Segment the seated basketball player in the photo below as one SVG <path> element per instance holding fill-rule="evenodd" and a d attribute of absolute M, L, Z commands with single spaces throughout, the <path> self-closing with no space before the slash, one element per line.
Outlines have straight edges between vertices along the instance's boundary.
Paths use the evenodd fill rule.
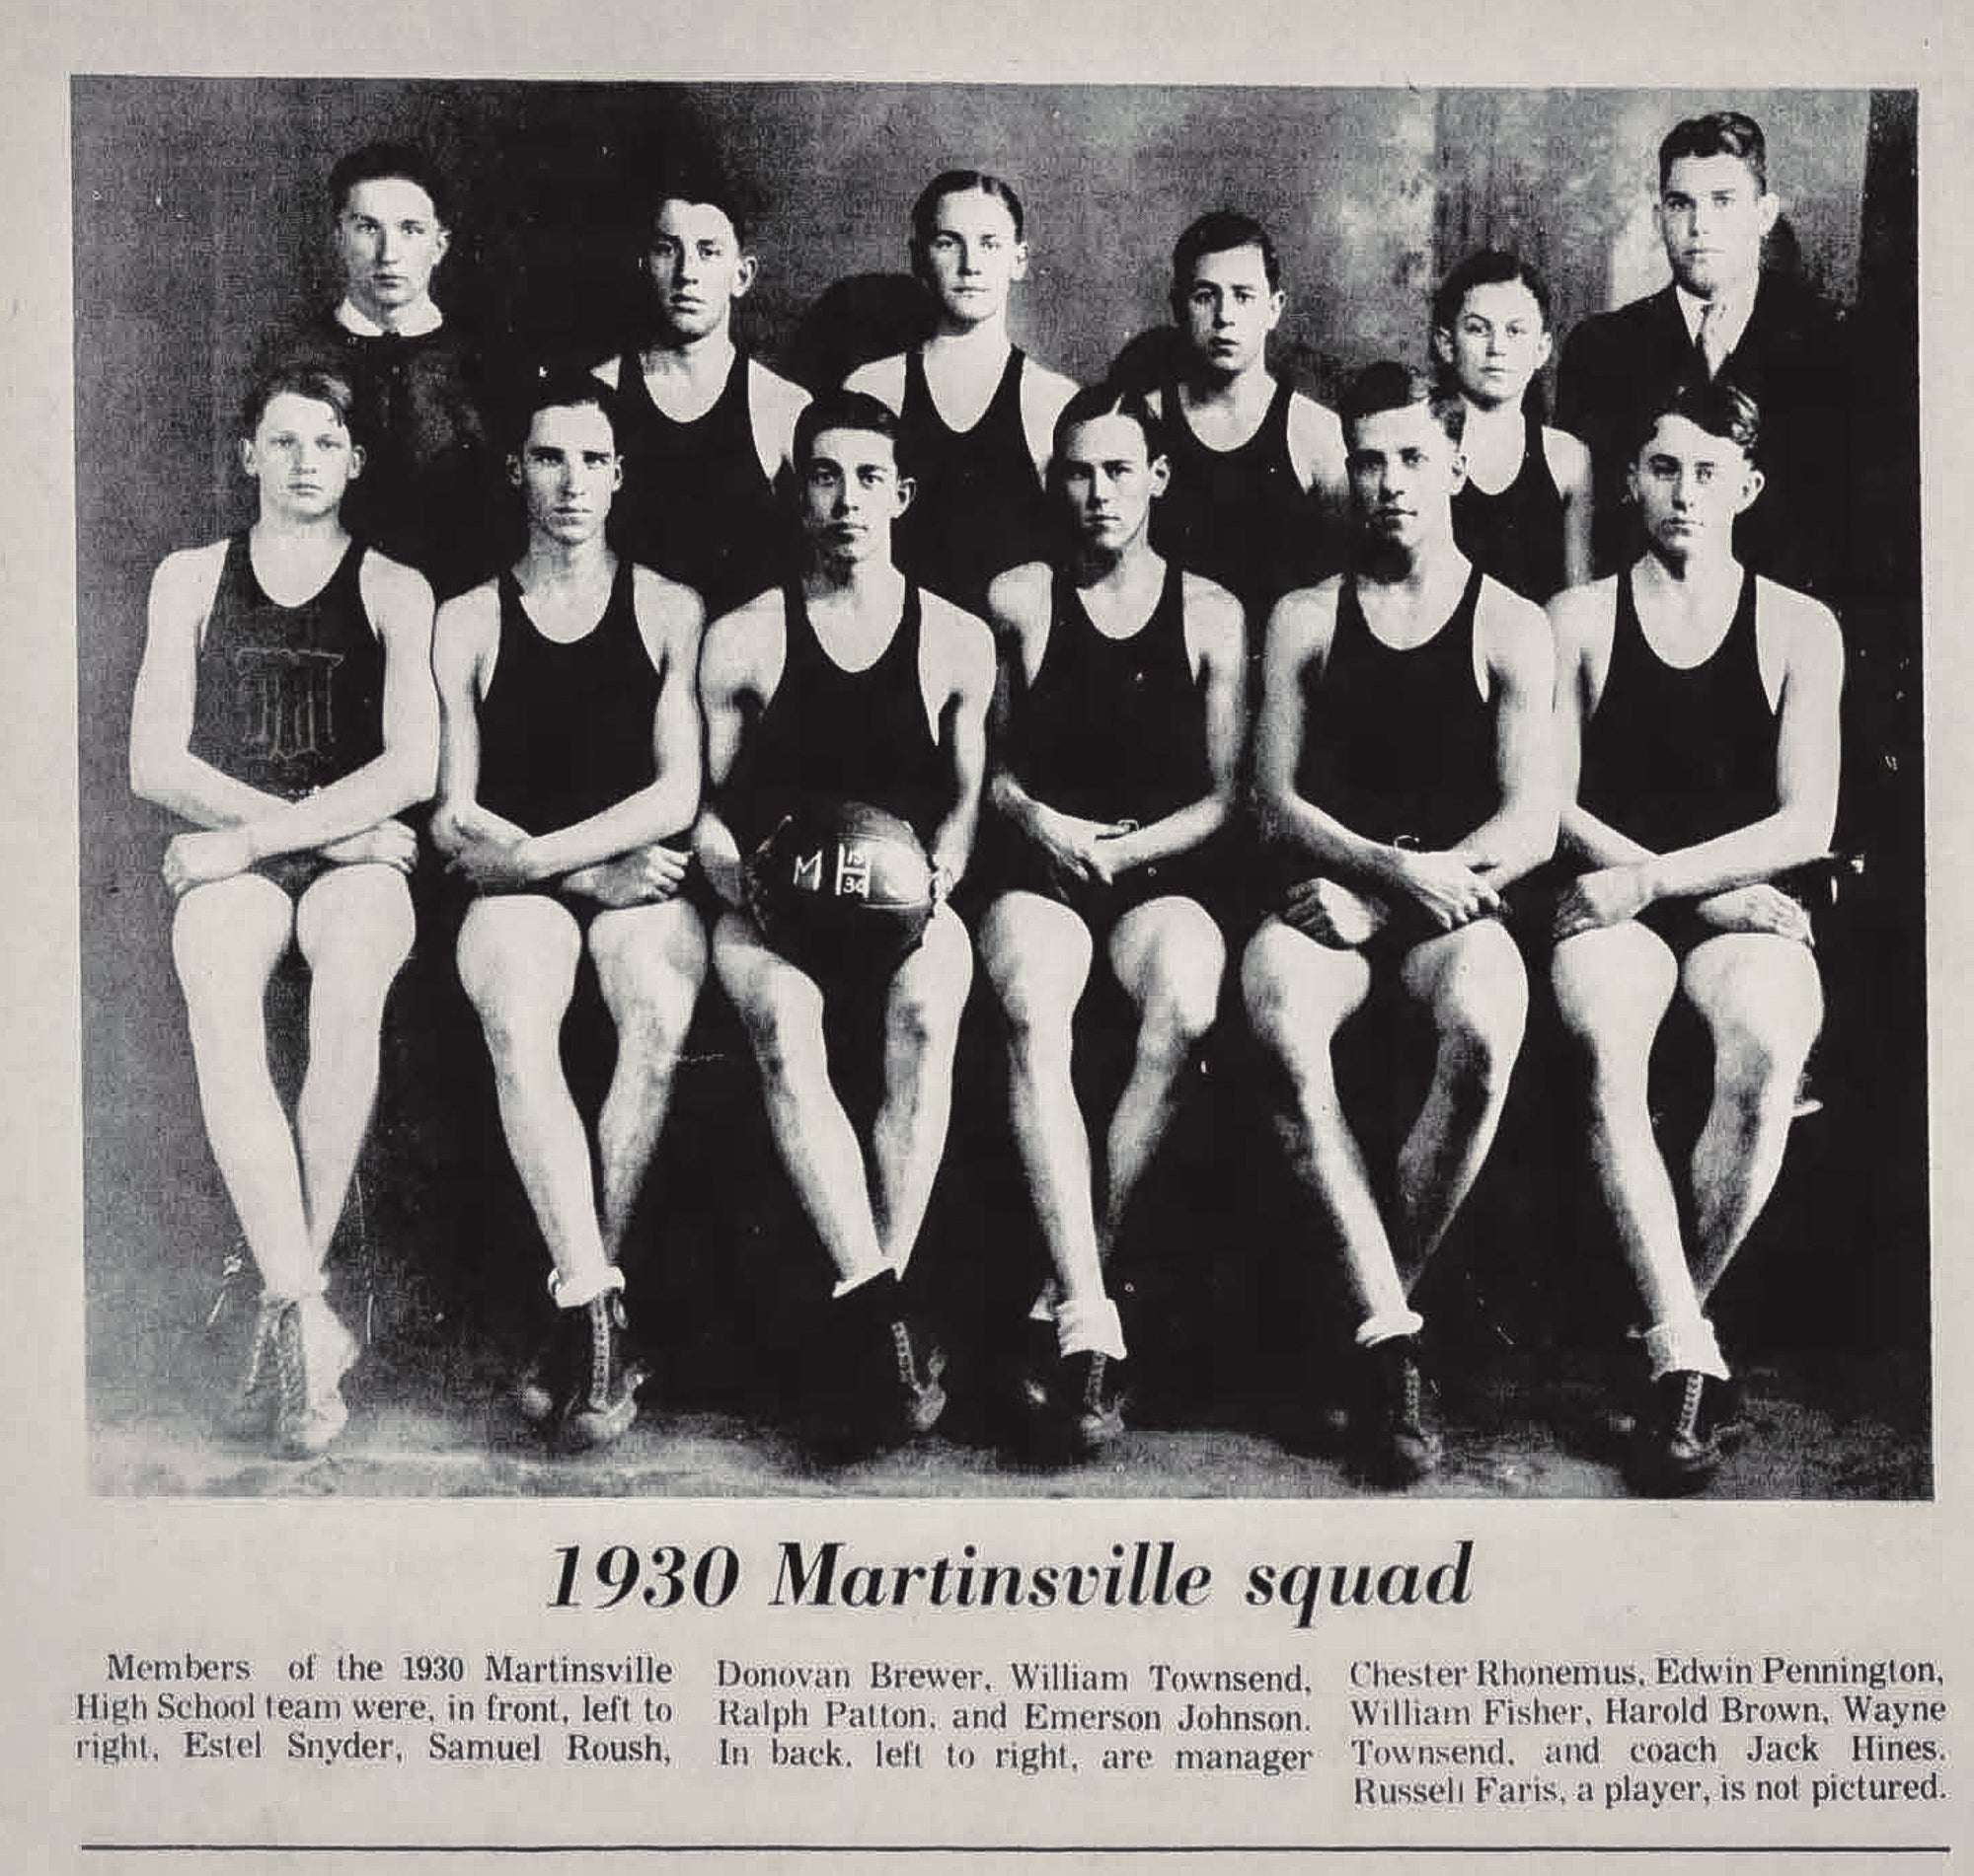
<path fill-rule="evenodd" d="M 971 611 L 983 609 L 988 581 L 1007 568 L 1046 556 L 1050 545 L 1049 516 L 1042 486 L 1057 415 L 1076 387 L 1012 345 L 1008 331 L 1009 293 L 1026 275 L 1029 260 L 1022 202 L 1006 182 L 975 170 L 943 173 L 922 192 L 912 211 L 912 271 L 936 298 L 936 325 L 932 337 L 912 351 L 879 359 L 850 375 L 846 388 L 876 396 L 900 416 L 899 452 L 916 493 L 896 532 L 897 564 L 908 575 Z"/>
<path fill-rule="evenodd" d="M 263 379 L 248 401 L 241 463 L 258 488 L 258 519 L 242 535 L 167 558 L 152 582 L 148 638 L 134 697 L 130 757 L 134 790 L 193 824 L 168 845 L 163 873 L 175 897 L 173 955 L 186 1000 L 200 1102 L 215 1160 L 265 1288 L 247 1375 L 228 1418 L 232 1432 L 271 1439 L 290 1458 L 320 1454 L 347 1421 L 340 1384 L 358 1351 L 326 1300 L 326 1262 L 375 1099 L 383 1004 L 415 938 L 408 876 L 417 859 L 414 833 L 394 816 L 432 793 L 438 716 L 429 674 L 432 599 L 423 577 L 351 540 L 339 517 L 343 490 L 362 467 L 347 426 L 353 398 L 347 381 L 308 367 Z M 269 1076 L 264 1002 L 272 972 L 292 948 L 310 968 L 307 1070 L 290 1118 Z"/>
<path fill-rule="evenodd" d="M 1336 565 L 1336 536 L 1346 500 L 1343 438 L 1335 414 L 1269 371 L 1265 348 L 1287 306 L 1276 248 L 1259 222 L 1223 209 L 1202 216 L 1183 231 L 1174 249 L 1171 308 L 1181 338 L 1178 370 L 1157 388 L 1151 404 L 1167 425 L 1171 483 L 1155 513 L 1153 544 L 1160 553 L 1217 581 L 1242 600 L 1256 639 L 1272 604 L 1287 591 L 1310 584 Z"/>
<path fill-rule="evenodd" d="M 619 392 L 619 446 L 628 474 L 612 532 L 620 553 L 695 589 L 714 618 L 782 581 L 793 563 L 796 545 L 776 482 L 791 475 L 794 426 L 807 394 L 736 345 L 732 334 L 733 310 L 755 283 L 759 263 L 748 247 L 749 220 L 732 186 L 707 172 L 678 168 L 656 180 L 642 265 L 649 290 L 649 324 L 641 345 L 597 366 L 596 375 Z"/>
<path fill-rule="evenodd" d="M 699 722 L 693 687 L 702 611 L 693 592 L 611 552 L 603 531 L 621 476 L 609 392 L 589 377 L 536 386 L 509 468 L 526 511 L 528 551 L 511 570 L 441 608 L 433 652 L 443 716 L 440 800 L 431 831 L 452 871 L 478 891 L 456 939 L 459 976 L 487 1036 L 504 1133 L 553 1264 L 548 1288 L 560 1313 L 549 1353 L 524 1376 L 517 1402 L 569 1449 L 603 1445 L 632 1426 L 642 1375 L 623 1353 L 627 1314 L 617 1258 L 664 1119 L 671 1080 L 705 968 L 706 938 L 699 916 L 681 894 L 699 789 Z M 595 1156 L 564 1074 L 560 1035 L 585 950 L 617 1032 L 616 1066 L 596 1123 Z"/>
<path fill-rule="evenodd" d="M 1758 413 L 1750 399 L 1717 380 L 1669 394 L 1635 452 L 1629 483 L 1649 548 L 1625 573 L 1561 595 L 1552 608 L 1559 661 L 1557 708 L 1568 802 L 1562 817 L 1562 847 L 1580 875 L 1556 909 L 1552 976 L 1562 1019 L 1587 1059 L 1592 1162 L 1647 1314 L 1652 1409 L 1638 1424 L 1630 1464 L 1635 1484 L 1652 1491 L 1693 1490 L 1713 1473 L 1736 1416 L 1727 1369 L 1705 1307 L 1760 1213 L 1781 1169 L 1798 1075 L 1821 1023 L 1822 1000 L 1808 913 L 1788 889 L 1787 872 L 1823 855 L 1833 832 L 1838 798 L 1842 647 L 1837 621 L 1822 604 L 1757 576 L 1734 558 L 1734 522 L 1759 495 Z M 1646 1084 L 1652 1042 L 1675 997 L 1694 1008 L 1713 1043 L 1713 1097 L 1691 1158 L 1689 1233 L 1652 1126 Z"/>
<path fill-rule="evenodd" d="M 1387 362 L 1360 373 L 1342 404 L 1357 539 L 1346 574 L 1284 599 L 1269 620 L 1254 762 L 1258 810 L 1293 884 L 1246 950 L 1242 980 L 1253 1027 L 1284 1076 L 1291 1164 L 1337 1239 L 1359 1310 L 1360 1381 L 1352 1422 L 1360 1463 L 1371 1476 L 1402 1483 L 1431 1470 L 1438 1457 L 1409 1294 L 1475 1182 L 1493 1137 L 1527 1014 L 1527 973 L 1502 918 L 1502 890 L 1552 852 L 1556 817 L 1549 753 L 1553 653 L 1542 612 L 1472 566 L 1453 542 L 1451 500 L 1460 484 L 1459 406 L 1402 365 Z M 1436 1052 L 1426 1098 L 1399 1152 L 1392 1212 L 1380 1208 L 1357 1141 L 1340 1107 L 1330 1053 L 1333 1035 L 1385 978 L 1430 1021 Z"/>
<path fill-rule="evenodd" d="M 866 1154 L 831 1084 L 823 1027 L 825 996 L 835 990 L 772 946 L 748 908 L 748 862 L 790 811 L 812 801 L 855 800 L 889 811 L 916 829 L 946 891 L 969 861 L 984 772 L 986 718 L 995 680 L 992 637 L 982 623 L 905 578 L 891 560 L 891 530 L 912 496 L 896 466 L 896 418 L 878 400 L 846 392 L 827 396 L 803 411 L 795 439 L 807 566 L 799 577 L 710 626 L 700 668 L 711 800 L 701 814 L 695 846 L 707 876 L 727 907 L 714 934 L 714 965 L 753 1043 L 777 1147 L 837 1277 L 829 1312 L 845 1408 L 859 1437 L 898 1438 L 931 1426 L 945 1394 L 906 1323 L 898 1290 L 925 1215 L 945 1144 L 956 1033 L 973 967 L 967 933 L 948 906 L 939 905 L 916 947 L 877 985 L 884 1089 Z"/>
<path fill-rule="evenodd" d="M 1148 545 L 1149 516 L 1168 477 L 1160 427 L 1139 396 L 1101 388 L 1074 396 L 1058 420 L 1053 474 L 1075 546 L 1059 564 L 1033 563 L 1007 572 L 990 588 L 990 618 L 1000 639 L 999 730 L 990 796 L 996 815 L 983 841 L 979 887 L 993 898 L 977 929 L 981 960 L 1007 1020 L 1013 1125 L 1055 1274 L 1050 1309 L 1060 1369 L 1048 1393 L 1072 1446 L 1091 1451 L 1121 1432 L 1116 1370 L 1127 1351 L 1101 1269 L 1140 1177 L 1171 1123 L 1177 1080 L 1215 1017 L 1226 944 L 1203 903 L 1202 853 L 1229 815 L 1244 733 L 1245 655 L 1241 607 L 1224 589 L 1162 559 Z M 1137 1013 L 1136 1060 L 1107 1129 L 1101 1221 L 1093 1193 L 1090 1148 L 1071 1076 L 1072 1025 L 1098 948 Z"/>
<path fill-rule="evenodd" d="M 1461 445 L 1467 476 L 1454 500 L 1455 539 L 1462 552 L 1484 572 L 1538 604 L 1591 576 L 1591 464 L 1585 445 L 1564 431 L 1547 426 L 1524 404 L 1529 385 L 1553 349 L 1548 289 L 1536 271 L 1510 254 L 1484 249 L 1455 266 L 1433 297 L 1432 345 L 1446 387 L 1459 395 L 1465 408 Z"/>

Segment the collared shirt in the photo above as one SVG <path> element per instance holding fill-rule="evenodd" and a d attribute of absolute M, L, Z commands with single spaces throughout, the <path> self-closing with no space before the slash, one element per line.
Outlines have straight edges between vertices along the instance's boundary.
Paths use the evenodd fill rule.
<path fill-rule="evenodd" d="M 1715 296 L 1715 302 L 1710 302 L 1693 294 L 1675 281 L 1676 298 L 1691 341 L 1698 346 L 1701 324 L 1707 307 L 1711 303 L 1719 304 L 1718 325 L 1722 357 L 1730 355 L 1740 342 L 1752 315 L 1755 297 L 1754 285 L 1736 294 Z"/>
<path fill-rule="evenodd" d="M 443 322 L 443 314 L 428 295 L 407 308 L 394 326 L 386 328 L 366 314 L 346 297 L 336 308 L 334 319 L 342 329 L 358 337 L 374 338 L 392 335 L 403 338 L 422 337 L 439 329 Z"/>

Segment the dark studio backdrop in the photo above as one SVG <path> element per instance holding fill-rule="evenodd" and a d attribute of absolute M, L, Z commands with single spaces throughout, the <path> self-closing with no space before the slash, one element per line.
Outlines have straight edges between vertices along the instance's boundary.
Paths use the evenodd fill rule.
<path fill-rule="evenodd" d="M 1010 178 L 1027 204 L 1033 263 L 1014 305 L 1017 341 L 1082 382 L 1164 317 L 1172 238 L 1208 206 L 1249 208 L 1276 233 L 1290 298 L 1273 358 L 1321 398 L 1374 357 L 1425 358 L 1425 303 L 1435 279 L 1475 246 L 1515 247 L 1551 279 L 1558 343 L 1578 319 L 1656 288 L 1666 276 L 1651 215 L 1656 140 L 1680 116 L 1732 104 L 1762 120 L 1784 216 L 1769 256 L 1850 309 L 1867 425 L 1850 597 L 1844 844 L 1866 857 L 1821 943 L 1831 1012 L 1815 1068 L 1825 1111 L 1798 1129 L 1780 1192 L 1721 1301 L 1759 1343 L 1924 1354 L 1928 1324 L 1918 482 L 1916 101 L 1904 92 L 1338 91 L 1210 88 L 463 83 L 100 79 L 73 86 L 84 1083 L 92 1374 L 100 1387 L 196 1324 L 236 1232 L 203 1141 L 168 945 L 169 900 L 157 871 L 167 820 L 128 794 L 125 743 L 149 579 L 160 559 L 250 519 L 234 458 L 242 368 L 268 331 L 334 300 L 326 176 L 339 154 L 381 136 L 422 143 L 454 184 L 453 242 L 434 294 L 500 371 L 621 346 L 638 316 L 636 179 L 664 151 L 712 151 L 759 196 L 760 279 L 736 318 L 742 341 L 811 382 L 856 360 L 836 282 L 903 273 L 910 201 L 940 169 L 978 166 Z M 365 1173 L 366 1236 L 419 1297 L 468 1319 L 505 1291 L 538 1289 L 540 1260 L 492 1124 L 483 1050 L 458 1010 L 447 961 L 428 945 L 394 997 L 378 1134 Z M 1467 1308 L 1541 1339 L 1601 1316 L 1611 1299 L 1585 1267 L 1608 1263 L 1553 1112 L 1557 1054 L 1535 1036 L 1521 1070 L 1533 1114 L 1512 1120 L 1451 1254 Z M 1214 1260 L 1306 1256 L 1309 1229 L 1272 1192 L 1253 1109 L 1222 1061 L 1173 1152 L 1166 1221 L 1207 1233 Z M 987 1182 L 940 1256 L 978 1270 L 1027 1230 L 1004 1164 L 991 1038 L 972 1022 L 946 1180 Z M 731 1102 L 758 1118 L 752 1075 L 712 1013 L 707 1067 L 685 1077 L 658 1174 L 704 1244 L 735 1230 L 726 1207 L 667 1171 L 727 1136 Z M 1232 1339 L 1273 1293 L 1267 1271 L 1222 1277 Z M 1155 1243 L 1138 1294 L 1160 1295 Z M 1216 1365 L 1195 1347 L 1184 1358 L 1195 1379 Z"/>

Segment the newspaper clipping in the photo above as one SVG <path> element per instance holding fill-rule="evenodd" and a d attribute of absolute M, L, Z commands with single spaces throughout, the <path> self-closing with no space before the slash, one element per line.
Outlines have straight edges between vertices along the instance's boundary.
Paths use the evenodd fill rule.
<path fill-rule="evenodd" d="M 7 1828 L 23 1870 L 753 1867 L 1054 1863 L 1872 1869 L 1947 1864 L 1963 1837 L 1968 1658 L 1957 1587 L 1955 1023 L 1953 557 L 1954 34 L 1918 6 L 1726 53 L 1699 24 L 1590 45 L 1568 18 L 1399 27 L 1234 12 L 955 21 L 938 46 L 802 12 L 383 17 L 78 19 L 10 76 L 9 212 L 25 632 L 13 704 L 22 1051 L 8 1111 L 17 1241 Z"/>

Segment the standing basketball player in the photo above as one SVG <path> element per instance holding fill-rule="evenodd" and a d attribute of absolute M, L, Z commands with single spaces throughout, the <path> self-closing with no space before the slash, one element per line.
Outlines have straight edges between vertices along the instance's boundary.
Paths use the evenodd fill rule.
<path fill-rule="evenodd" d="M 1433 350 L 1444 380 L 1466 407 L 1460 445 L 1467 473 L 1454 501 L 1455 539 L 1462 552 L 1484 572 L 1537 604 L 1591 577 L 1591 470 L 1588 452 L 1578 438 L 1545 424 L 1524 405 L 1529 386 L 1552 352 L 1549 292 L 1539 273 L 1510 254 L 1484 249 L 1457 264 L 1434 295 L 1431 319 Z"/>
<path fill-rule="evenodd" d="M 916 947 L 880 985 L 883 1091 L 866 1156 L 831 1083 L 823 1030 L 825 985 L 773 947 L 746 907 L 748 860 L 789 810 L 812 799 L 858 800 L 892 812 L 917 830 L 945 889 L 966 868 L 985 768 L 985 724 L 994 683 L 993 641 L 985 625 L 904 577 L 891 559 L 891 530 L 912 496 L 896 466 L 896 418 L 878 400 L 843 391 L 806 408 L 795 437 L 807 564 L 802 575 L 710 626 L 700 672 L 712 800 L 700 817 L 696 845 L 706 874 L 728 907 L 714 933 L 714 967 L 742 1018 L 757 1057 L 776 1145 L 838 1278 L 829 1311 L 845 1402 L 860 1437 L 895 1439 L 931 1427 L 945 1395 L 906 1324 L 899 1294 L 944 1150 L 958 1025 L 973 967 L 968 936 L 953 912 L 941 903 Z"/>
<path fill-rule="evenodd" d="M 1222 210 L 1203 215 L 1180 234 L 1174 251 L 1171 306 L 1182 341 L 1178 371 L 1156 390 L 1152 408 L 1167 423 L 1171 483 L 1155 513 L 1153 545 L 1162 554 L 1223 585 L 1241 600 L 1256 638 L 1271 607 L 1286 591 L 1311 584 L 1333 567 L 1346 493 L 1342 434 L 1335 414 L 1269 371 L 1265 347 L 1287 305 L 1276 249 L 1265 230 L 1248 215 Z"/>
<path fill-rule="evenodd" d="M 1202 852 L 1229 817 L 1244 735 L 1245 653 L 1241 607 L 1224 589 L 1162 559 L 1148 546 L 1149 519 L 1169 475 L 1159 425 L 1138 395 L 1101 388 L 1072 397 L 1057 423 L 1053 474 L 1077 543 L 1065 562 L 1020 566 L 994 581 L 989 612 L 1001 643 L 993 838 L 983 842 L 982 886 L 993 898 L 978 927 L 981 958 L 1007 1022 L 1013 1126 L 1055 1274 L 1052 1313 L 1060 1370 L 1047 1393 L 1073 1448 L 1091 1452 L 1122 1432 L 1116 1372 L 1125 1355 L 1122 1327 L 1101 1273 L 1133 1192 L 1171 1122 L 1178 1079 L 1216 1015 L 1226 942 L 1203 903 Z M 1108 1126 L 1101 1219 L 1094 1199 L 1090 1147 L 1072 1080 L 1072 1027 L 1098 945 L 1137 1015 L 1135 1063 Z"/>
<path fill-rule="evenodd" d="M 776 481 L 793 473 L 793 435 L 807 394 L 736 346 L 731 332 L 733 308 L 755 284 L 759 263 L 748 247 L 749 225 L 736 194 L 721 180 L 680 172 L 661 179 L 655 188 L 643 265 L 649 290 L 649 327 L 640 345 L 596 367 L 596 375 L 619 392 L 620 444 L 626 480 L 612 533 L 621 554 L 695 589 L 713 619 L 783 581 L 795 562 L 795 543 Z"/>
<path fill-rule="evenodd" d="M 352 430 L 364 453 L 364 474 L 351 488 L 342 520 L 358 538 L 426 574 L 441 599 L 486 576 L 496 563 L 488 550 L 499 497 L 498 477 L 479 406 L 479 360 L 431 295 L 434 277 L 450 247 L 452 210 L 446 182 L 421 150 L 389 142 L 368 145 L 342 158 L 330 176 L 334 244 L 344 293 L 334 309 L 298 334 L 278 338 L 264 354 L 270 362 L 315 362 L 348 380 L 355 393 Z"/>
<path fill-rule="evenodd" d="M 1787 888 L 1786 872 L 1823 855 L 1834 828 L 1839 788 L 1840 629 L 1824 605 L 1759 577 L 1734 558 L 1735 521 L 1759 495 L 1758 412 L 1746 396 L 1717 382 L 1672 393 L 1635 449 L 1630 487 L 1650 547 L 1627 572 L 1560 596 L 1552 609 L 1560 664 L 1557 705 L 1567 794 L 1561 839 L 1582 874 L 1557 908 L 1552 973 L 1560 1014 L 1588 1062 L 1592 1163 L 1651 1323 L 1643 1340 L 1654 1393 L 1630 1455 L 1633 1483 L 1652 1491 L 1694 1490 L 1713 1473 L 1736 1416 L 1728 1374 L 1705 1306 L 1759 1215 L 1781 1169 L 1798 1076 L 1821 1022 L 1822 999 L 1808 914 Z M 1646 1084 L 1653 1039 L 1676 996 L 1696 1010 L 1713 1044 L 1713 1099 L 1692 1154 L 1690 1238 L 1652 1126 Z"/>
<path fill-rule="evenodd" d="M 406 880 L 416 859 L 415 835 L 394 816 L 432 793 L 438 716 L 430 679 L 431 593 L 423 577 L 353 541 L 339 517 L 344 489 L 363 465 L 348 428 L 353 397 L 347 382 L 309 367 L 264 379 L 249 398 L 240 460 L 258 489 L 258 520 L 239 536 L 166 559 L 151 585 L 148 638 L 134 697 L 130 759 L 134 790 L 194 824 L 168 845 L 163 873 L 175 897 L 173 955 L 187 1004 L 201 1109 L 215 1160 L 265 1287 L 248 1372 L 228 1418 L 232 1432 L 267 1437 L 289 1458 L 320 1454 L 347 1421 L 340 1384 L 357 1349 L 327 1302 L 325 1264 L 374 1102 L 384 998 L 413 945 L 414 914 Z M 293 947 L 309 965 L 308 1066 L 291 1119 L 269 1076 L 264 999 L 274 969 Z"/>
<path fill-rule="evenodd" d="M 554 1266 L 548 1286 L 560 1313 L 549 1356 L 526 1373 L 516 1400 L 567 1448 L 597 1447 L 629 1430 L 643 1375 L 623 1355 L 626 1313 L 618 1254 L 663 1123 L 674 1070 L 704 973 L 707 941 L 698 914 L 681 894 L 699 789 L 699 722 L 693 691 L 702 610 L 692 591 L 620 558 L 605 543 L 605 522 L 622 476 L 607 389 L 584 377 L 536 387 L 509 469 L 525 506 L 529 549 L 513 569 L 447 604 L 439 614 L 433 658 L 443 715 L 440 802 L 431 830 L 452 870 L 478 890 L 456 940 L 459 975 L 488 1038 L 503 1130 Z M 585 949 L 617 1032 L 616 1067 L 597 1121 L 595 1157 L 564 1075 L 560 1034 Z"/>
<path fill-rule="evenodd" d="M 1410 1292 L 1472 1187 L 1491 1143 L 1526 1021 L 1527 980 L 1521 956 L 1501 918 L 1503 888 L 1545 859 L 1555 845 L 1556 807 L 1548 749 L 1554 659 L 1542 612 L 1472 566 L 1453 542 L 1451 500 L 1460 484 L 1459 401 L 1434 396 L 1420 375 L 1389 362 L 1360 373 L 1342 405 L 1358 544 L 1350 572 L 1285 598 L 1269 621 L 1255 757 L 1257 805 L 1296 881 L 1246 950 L 1242 976 L 1251 1022 L 1284 1075 L 1292 1166 L 1337 1237 L 1362 1317 L 1354 1336 L 1362 1357 L 1354 1433 L 1366 1472 L 1399 1483 L 1430 1471 L 1440 1453 L 1427 1405 Z M 1398 1155 L 1395 1214 L 1382 1214 L 1357 1142 L 1340 1108 L 1331 1060 L 1332 1037 L 1384 976 L 1430 1020 L 1437 1048 L 1427 1096 Z"/>
<path fill-rule="evenodd" d="M 1008 183 L 979 171 L 959 170 L 938 176 L 913 205 L 912 270 L 937 300 L 937 323 L 932 338 L 912 351 L 879 359 L 850 375 L 846 388 L 876 396 L 900 416 L 899 455 L 916 492 L 896 531 L 897 565 L 909 576 L 976 614 L 984 609 L 988 581 L 1011 566 L 1045 557 L 1050 545 L 1050 517 L 1042 486 L 1057 415 L 1076 387 L 1015 347 L 1008 334 L 1009 296 L 1030 263 L 1023 205 Z"/>

